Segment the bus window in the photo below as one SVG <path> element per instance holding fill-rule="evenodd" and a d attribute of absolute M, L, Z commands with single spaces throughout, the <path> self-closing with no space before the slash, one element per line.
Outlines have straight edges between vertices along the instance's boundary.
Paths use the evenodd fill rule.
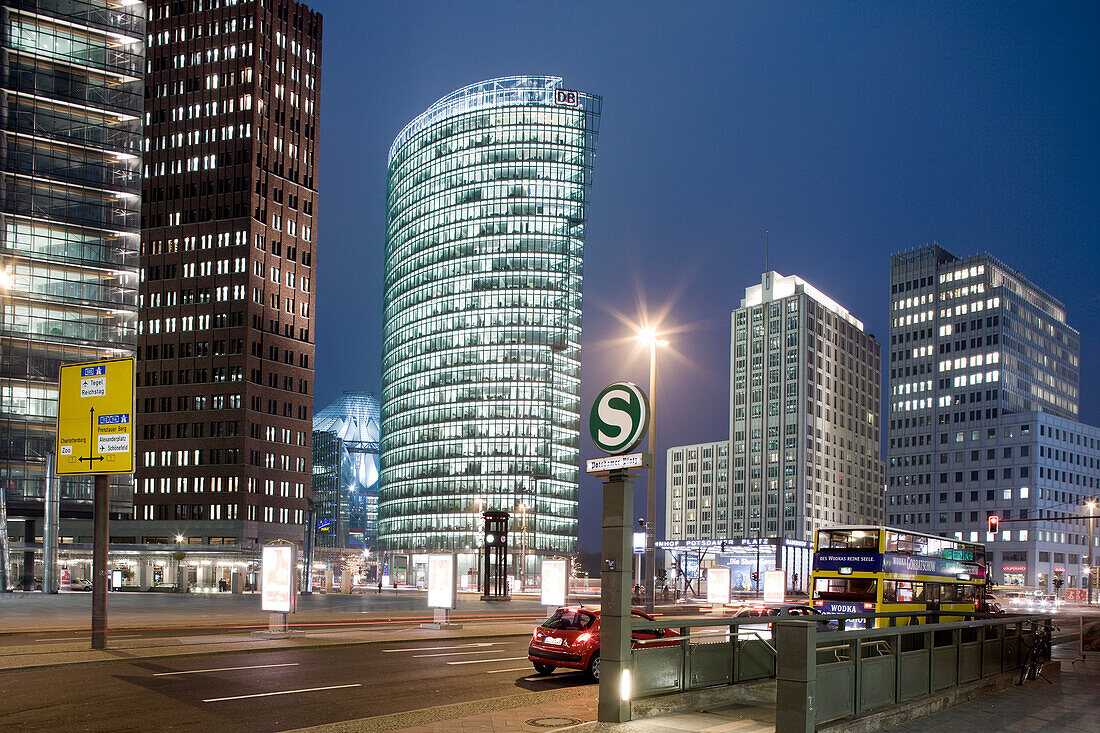
<path fill-rule="evenodd" d="M 895 581 L 884 581 L 883 603 L 925 603 L 925 584 L 921 582 Z"/>
<path fill-rule="evenodd" d="M 972 584 L 944 584 L 942 587 L 943 596 L 941 602 L 971 602 L 977 599 L 977 586 Z"/>
<path fill-rule="evenodd" d="M 878 531 L 873 530 L 823 530 L 818 532 L 818 550 L 839 549 L 878 551 Z"/>
<path fill-rule="evenodd" d="M 868 578 L 817 578 L 814 585 L 814 598 L 838 600 L 857 600 L 874 601 L 877 589 L 876 580 Z"/>
<path fill-rule="evenodd" d="M 910 554 L 914 554 L 913 535 L 890 531 L 887 534 L 887 542 L 886 551 L 889 553 Z"/>

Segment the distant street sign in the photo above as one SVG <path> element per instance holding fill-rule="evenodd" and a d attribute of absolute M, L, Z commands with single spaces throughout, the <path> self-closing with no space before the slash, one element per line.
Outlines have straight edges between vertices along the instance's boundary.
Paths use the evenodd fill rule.
<path fill-rule="evenodd" d="M 61 366 L 59 381 L 59 397 L 56 442 L 56 474 L 60 476 L 134 473 L 134 384 L 135 362 L 133 357 Z"/>
<path fill-rule="evenodd" d="M 649 417 L 649 404 L 645 393 L 637 386 L 629 382 L 618 382 L 605 387 L 598 395 L 591 409 L 589 423 L 592 440 L 599 449 L 611 455 L 618 455 L 627 453 L 639 445 L 648 427 Z"/>

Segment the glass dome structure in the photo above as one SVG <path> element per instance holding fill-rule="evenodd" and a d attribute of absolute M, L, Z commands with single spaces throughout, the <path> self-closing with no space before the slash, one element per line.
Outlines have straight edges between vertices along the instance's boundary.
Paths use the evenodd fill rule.
<path fill-rule="evenodd" d="M 381 413 L 382 430 L 379 505 L 379 550 L 416 565 L 433 550 L 455 550 L 463 573 L 474 565 L 480 537 L 479 516 L 486 509 L 511 512 L 513 556 L 525 555 L 526 577 L 538 572 L 539 558 L 577 551 L 579 388 L 583 248 L 601 100 L 598 96 L 563 88 L 560 76 L 519 76 L 482 81 L 447 95 L 406 126 L 393 142 L 388 164 Z"/>

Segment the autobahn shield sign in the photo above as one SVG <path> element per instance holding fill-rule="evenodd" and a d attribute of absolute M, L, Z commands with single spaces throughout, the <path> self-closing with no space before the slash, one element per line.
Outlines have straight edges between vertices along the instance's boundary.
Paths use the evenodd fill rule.
<path fill-rule="evenodd" d="M 589 423 L 592 440 L 599 449 L 611 455 L 619 455 L 629 452 L 639 445 L 646 431 L 649 419 L 649 404 L 646 394 L 636 385 L 629 382 L 618 382 L 607 386 L 600 392 L 592 406 Z"/>

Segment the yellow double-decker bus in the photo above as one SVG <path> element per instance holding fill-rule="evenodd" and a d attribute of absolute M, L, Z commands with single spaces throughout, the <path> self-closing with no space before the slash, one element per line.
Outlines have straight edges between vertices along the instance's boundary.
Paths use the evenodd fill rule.
<path fill-rule="evenodd" d="M 939 612 L 942 621 L 961 620 L 948 614 L 952 611 L 974 612 L 983 602 L 987 574 L 984 545 L 888 527 L 868 526 L 849 526 L 818 530 L 815 537 L 811 593 L 813 607 L 824 613 L 842 614 L 903 612 Z M 862 620 L 848 620 L 847 628 L 864 627 Z M 899 617 L 894 623 L 901 625 L 912 622 L 909 617 Z M 890 625 L 888 618 L 877 622 L 879 626 Z M 913 621 L 922 622 L 927 618 L 914 616 Z"/>

